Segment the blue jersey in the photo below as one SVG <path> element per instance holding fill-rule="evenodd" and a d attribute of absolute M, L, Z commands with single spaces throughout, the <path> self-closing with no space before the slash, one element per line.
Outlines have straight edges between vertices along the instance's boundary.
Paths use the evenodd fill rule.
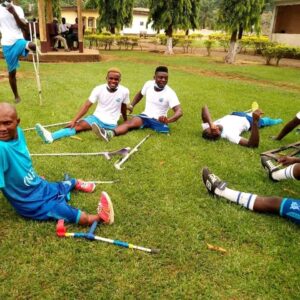
<path fill-rule="evenodd" d="M 50 183 L 39 177 L 33 168 L 31 158 L 27 147 L 25 138 L 22 130 L 18 126 L 17 131 L 18 135 L 17 139 L 6 141 L 0 141 L 0 188 L 5 196 L 20 215 L 31 218 L 38 219 L 43 219 L 43 216 L 54 206 L 56 201 L 64 198 L 69 191 L 73 187 L 71 182 L 67 182 L 71 187 L 62 186 L 62 183 Z"/>

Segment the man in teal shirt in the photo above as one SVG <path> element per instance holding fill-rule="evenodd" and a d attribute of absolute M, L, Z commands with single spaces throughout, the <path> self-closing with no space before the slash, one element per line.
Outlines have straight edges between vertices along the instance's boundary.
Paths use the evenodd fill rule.
<path fill-rule="evenodd" d="M 114 213 L 112 203 L 107 193 L 102 192 L 98 207 L 98 213 L 94 215 L 89 214 L 71 206 L 67 202 L 67 195 L 73 189 L 85 192 L 93 192 L 96 184 L 74 179 L 60 182 L 49 182 L 38 176 L 33 168 L 32 163 L 23 132 L 18 126 L 20 122 L 15 107 L 7 103 L 0 103 L 0 189 L 8 200 L 21 216 L 37 220 L 62 219 L 68 222 L 77 223 L 83 225 L 90 225 L 95 221 L 112 224 L 114 220 Z"/>

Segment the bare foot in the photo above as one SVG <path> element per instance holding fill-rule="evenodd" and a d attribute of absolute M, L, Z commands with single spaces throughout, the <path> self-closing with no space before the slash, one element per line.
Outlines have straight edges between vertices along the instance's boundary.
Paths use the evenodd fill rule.
<path fill-rule="evenodd" d="M 16 104 L 20 102 L 21 102 L 21 98 L 20 97 L 16 97 L 18 98 L 15 98 L 15 102 Z"/>

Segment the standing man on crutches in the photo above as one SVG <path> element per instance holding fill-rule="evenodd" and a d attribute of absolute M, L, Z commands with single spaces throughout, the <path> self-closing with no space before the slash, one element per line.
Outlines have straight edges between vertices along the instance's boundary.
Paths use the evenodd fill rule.
<path fill-rule="evenodd" d="M 27 23 L 25 19 L 24 12 L 22 8 L 13 4 L 11 0 L 6 0 L 4 1 L 0 0 L 2 2 L 0 6 L 0 31 L 2 35 L 1 43 L 3 51 L 4 56 L 7 64 L 9 76 L 9 82 L 15 98 L 15 102 L 17 103 L 21 101 L 18 91 L 17 86 L 16 74 L 16 70 L 19 66 L 19 57 L 22 56 L 27 57 L 29 50 L 36 51 L 36 45 L 32 42 L 25 40 L 23 35 L 22 30 L 27 30 Z"/>

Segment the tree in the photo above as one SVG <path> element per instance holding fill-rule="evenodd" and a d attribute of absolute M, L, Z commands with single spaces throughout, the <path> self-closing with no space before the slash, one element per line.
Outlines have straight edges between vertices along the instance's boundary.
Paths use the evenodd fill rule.
<path fill-rule="evenodd" d="M 242 37 L 244 30 L 260 32 L 260 19 L 261 15 L 264 10 L 265 6 L 265 0 L 222 0 L 219 7 L 219 22 L 222 27 L 231 33 L 230 46 L 228 53 L 225 58 L 225 63 L 234 63 L 236 54 L 238 49 L 238 42 Z"/>
<path fill-rule="evenodd" d="M 201 28 L 209 28 L 211 29 L 215 27 L 218 2 L 220 1 L 216 0 L 201 0 L 200 3 L 200 18 Z"/>
<path fill-rule="evenodd" d="M 141 7 L 145 8 L 149 7 L 149 0 L 134 0 L 134 7 Z"/>
<path fill-rule="evenodd" d="M 167 36 L 167 47 L 166 54 L 173 54 L 172 39 L 173 31 L 177 29 L 181 29 L 185 30 L 198 28 L 199 17 L 200 9 L 200 0 L 167 0 L 169 1 L 161 0 L 149 0 L 149 4 L 150 10 L 149 14 L 148 23 L 153 22 L 152 28 L 158 31 L 164 29 Z"/>
<path fill-rule="evenodd" d="M 98 25 L 100 29 L 105 28 L 113 34 L 118 30 L 122 29 L 124 25 L 125 26 L 130 26 L 132 21 L 133 0 L 88 0 L 85 5 L 85 8 L 99 8 L 99 14 Z"/>

